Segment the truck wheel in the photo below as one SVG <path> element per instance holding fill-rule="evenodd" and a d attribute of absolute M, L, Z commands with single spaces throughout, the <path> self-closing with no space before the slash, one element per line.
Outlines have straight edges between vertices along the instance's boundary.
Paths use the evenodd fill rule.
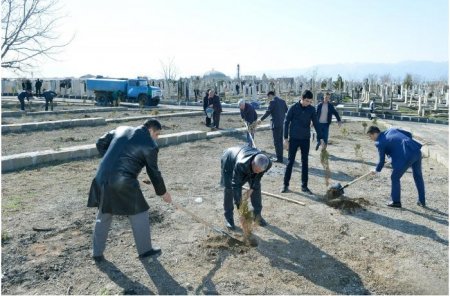
<path fill-rule="evenodd" d="M 147 104 L 148 96 L 145 94 L 140 94 L 138 97 L 138 102 L 140 107 L 142 108 Z"/>
<path fill-rule="evenodd" d="M 159 104 L 160 100 L 159 96 L 155 97 L 154 97 L 150 99 L 149 105 L 152 106 L 157 106 Z"/>

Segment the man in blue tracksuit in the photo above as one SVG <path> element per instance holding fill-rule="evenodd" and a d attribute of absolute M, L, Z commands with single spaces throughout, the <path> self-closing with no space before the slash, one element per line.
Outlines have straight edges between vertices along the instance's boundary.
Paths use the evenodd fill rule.
<path fill-rule="evenodd" d="M 311 106 L 313 95 L 311 91 L 305 90 L 302 94 L 301 100 L 290 107 L 287 113 L 284 124 L 284 143 L 285 147 L 288 147 L 288 159 L 289 161 L 286 168 L 284 178 L 284 185 L 281 191 L 283 193 L 290 191 L 288 189 L 297 150 L 300 148 L 301 154 L 301 160 L 302 172 L 301 176 L 302 182 L 302 192 L 313 194 L 307 186 L 308 182 L 308 157 L 310 146 L 310 135 L 311 131 L 310 127 L 312 122 L 316 131 L 318 139 L 320 139 L 323 146 L 322 134 L 321 131 L 318 127 L 318 122 L 315 108 Z"/>
<path fill-rule="evenodd" d="M 401 188 L 400 183 L 400 179 L 409 167 L 412 167 L 413 176 L 418 192 L 418 198 L 417 205 L 425 207 L 425 191 L 424 182 L 422 174 L 421 161 L 422 157 L 421 150 L 422 145 L 418 142 L 412 139 L 412 134 L 404 130 L 392 128 L 380 133 L 379 127 L 372 126 L 368 129 L 367 133 L 372 141 L 374 141 L 379 153 L 379 161 L 373 173 L 374 174 L 379 173 L 383 168 L 385 160 L 385 154 L 391 157 L 393 170 L 391 176 L 392 185 L 391 192 L 392 201 L 387 204 L 387 206 L 392 207 L 401 208 L 400 192 Z"/>
<path fill-rule="evenodd" d="M 322 133 L 323 139 L 325 144 L 323 149 L 326 149 L 328 143 L 329 131 L 329 127 L 332 121 L 332 116 L 333 114 L 336 118 L 340 128 L 342 123 L 340 117 L 338 113 L 334 107 L 330 102 L 329 104 L 331 94 L 327 91 L 324 96 L 323 102 L 319 103 L 317 107 L 318 126 Z M 319 150 L 318 149 L 320 145 L 320 141 L 318 138 L 315 150 Z"/>
<path fill-rule="evenodd" d="M 258 122 L 259 123 L 270 115 L 271 117 L 271 124 L 274 144 L 275 148 L 276 156 L 276 162 L 283 163 L 283 125 L 288 108 L 286 102 L 282 99 L 276 96 L 274 91 L 269 91 L 267 94 L 268 99 L 271 100 L 269 104 L 268 109 Z"/>

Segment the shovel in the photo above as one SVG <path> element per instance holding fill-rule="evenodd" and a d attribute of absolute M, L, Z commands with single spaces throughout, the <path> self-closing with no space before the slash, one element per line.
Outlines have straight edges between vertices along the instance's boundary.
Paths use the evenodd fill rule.
<path fill-rule="evenodd" d="M 172 204 L 175 208 L 180 210 L 186 213 L 192 217 L 196 221 L 201 223 L 218 233 L 229 237 L 235 240 L 241 241 L 240 240 L 236 238 L 229 233 L 215 226 L 201 218 L 196 215 L 190 211 L 183 207 L 177 203 L 173 201 L 172 200 Z"/>
<path fill-rule="evenodd" d="M 245 125 L 247 129 L 247 132 L 251 140 L 253 147 L 254 148 L 256 148 L 256 145 L 252 136 L 250 132 L 249 127 L 247 123 L 247 122 L 244 121 Z"/>
<path fill-rule="evenodd" d="M 344 189 L 346 188 L 352 184 L 368 176 L 372 173 L 370 170 L 369 172 L 365 174 L 350 182 L 343 186 L 339 183 L 332 185 L 327 191 L 326 196 L 330 199 L 337 198 L 343 195 L 344 193 Z"/>

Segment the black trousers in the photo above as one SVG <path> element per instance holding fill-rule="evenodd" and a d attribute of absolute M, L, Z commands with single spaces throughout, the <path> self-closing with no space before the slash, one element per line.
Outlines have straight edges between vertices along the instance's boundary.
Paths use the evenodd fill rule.
<path fill-rule="evenodd" d="M 295 139 L 291 138 L 289 141 L 288 163 L 286 167 L 284 178 L 284 185 L 289 187 L 289 182 L 291 178 L 292 171 L 295 160 L 297 150 L 300 148 L 301 153 L 301 157 L 302 173 L 301 172 L 302 188 L 307 187 L 308 179 L 308 157 L 310 146 L 310 139 Z"/>
<path fill-rule="evenodd" d="M 53 99 L 50 100 L 46 99 L 45 106 L 45 111 L 48 111 L 48 106 L 50 102 L 51 111 L 53 111 Z"/>
<path fill-rule="evenodd" d="M 211 123 L 211 117 L 210 119 L 207 115 L 205 121 L 206 122 L 206 126 L 209 127 L 210 127 Z"/>
<path fill-rule="evenodd" d="M 22 99 L 19 98 L 20 104 L 20 109 L 24 111 L 25 109 L 25 101 L 24 103 L 25 99 L 24 98 Z"/>
<path fill-rule="evenodd" d="M 232 190 L 231 185 L 227 186 L 229 187 L 225 186 L 224 193 L 224 215 L 227 221 L 233 221 L 233 216 L 234 218 L 233 212 L 234 206 L 233 204 L 239 205 L 242 200 L 234 200 L 233 188 Z M 262 205 L 261 188 L 254 190 L 250 197 L 251 204 L 253 208 L 253 212 L 255 217 L 261 215 Z M 226 183 L 231 183 L 231 182 L 224 182 Z"/>
<path fill-rule="evenodd" d="M 219 128 L 220 118 L 220 112 L 214 112 L 213 115 L 213 127 L 217 128 L 217 129 Z"/>
<path fill-rule="evenodd" d="M 272 127 L 273 142 L 274 144 L 277 160 L 278 161 L 282 162 L 283 160 L 283 126 L 275 126 L 277 127 Z"/>

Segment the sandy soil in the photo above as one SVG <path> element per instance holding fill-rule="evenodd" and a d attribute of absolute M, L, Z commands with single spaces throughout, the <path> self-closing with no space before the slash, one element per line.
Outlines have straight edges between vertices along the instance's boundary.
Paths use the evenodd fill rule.
<path fill-rule="evenodd" d="M 402 179 L 402 209 L 392 209 L 385 206 L 390 191 L 390 168 L 384 169 L 379 177 L 357 182 L 347 188 L 345 198 L 352 200 L 360 206 L 346 211 L 325 205 L 323 196 L 327 190 L 318 151 L 311 150 L 309 187 L 316 194 L 307 196 L 300 191 L 300 167 L 295 167 L 291 182 L 291 193 L 282 195 L 306 203 L 302 206 L 263 195 L 263 215 L 270 225 L 253 231 L 259 246 L 250 247 L 222 236 L 156 197 L 153 188 L 142 183 L 144 194 L 149 200 L 153 243 L 162 247 L 162 255 L 154 259 L 138 260 L 129 223 L 125 217 L 115 217 L 105 254 L 106 262 L 96 264 L 90 259 L 92 229 L 96 211 L 86 207 L 88 189 L 99 162 L 97 158 L 6 174 L 2 178 L 2 293 L 7 294 L 448 294 L 448 170 L 432 160 L 423 159 L 423 169 L 429 208 L 419 208 L 415 203 L 417 194 L 410 171 Z M 165 147 L 160 150 L 160 167 L 174 200 L 215 226 L 223 227 L 223 192 L 219 185 L 220 159 L 223 149 L 246 142 L 243 135 L 217 138 Z M 333 125 L 331 131 L 330 157 L 331 183 L 347 183 L 371 169 L 376 161 L 376 149 L 364 134 L 360 123 L 345 124 L 347 133 Z M 263 190 L 277 194 L 282 185 L 285 164 L 276 163 L 262 180 Z M 270 131 L 256 133 L 256 145 L 273 156 L 273 149 Z M 66 137 L 73 136 L 74 130 L 67 130 Z M 144 181 L 147 177 L 143 172 L 139 178 Z M 194 201 L 201 196 L 203 202 Z M 102 126 L 97 135 L 104 131 Z"/>

